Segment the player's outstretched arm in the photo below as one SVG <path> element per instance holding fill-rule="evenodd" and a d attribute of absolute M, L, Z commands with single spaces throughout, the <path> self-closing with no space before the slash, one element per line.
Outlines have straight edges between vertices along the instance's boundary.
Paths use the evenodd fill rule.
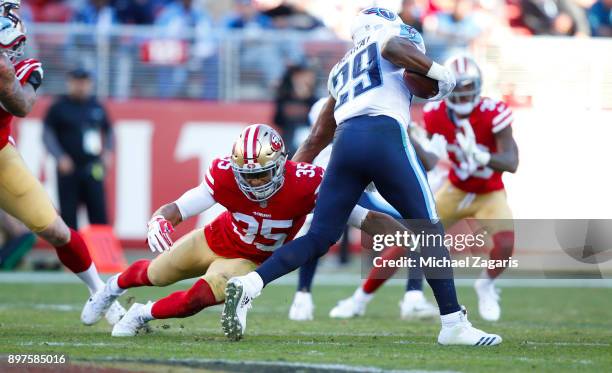
<path fill-rule="evenodd" d="M 11 62 L 5 54 L 0 53 L 0 102 L 3 108 L 12 115 L 19 117 L 24 117 L 28 115 L 32 109 L 36 100 L 36 92 L 35 87 L 30 84 L 21 85 L 15 74 L 15 70 Z"/>
<path fill-rule="evenodd" d="M 311 163 L 318 154 L 328 145 L 332 142 L 337 125 L 334 116 L 334 109 L 337 101 L 332 97 L 330 97 L 323 107 L 307 139 L 299 148 L 292 159 L 293 161 Z"/>
<path fill-rule="evenodd" d="M 173 244 L 169 234 L 174 233 L 174 227 L 190 217 L 201 213 L 213 206 L 216 202 L 211 193 L 203 183 L 187 192 L 174 202 L 166 204 L 156 210 L 148 224 L 147 242 L 150 248 L 153 252 L 157 251 L 161 252 L 169 250 Z"/>
<path fill-rule="evenodd" d="M 412 41 L 400 36 L 393 36 L 384 43 L 381 53 L 382 57 L 394 64 L 407 70 L 434 79 L 438 81 L 439 91 L 437 95 L 429 100 L 438 100 L 447 96 L 455 88 L 455 78 L 450 70 L 432 60 L 423 53 L 414 45 Z"/>
<path fill-rule="evenodd" d="M 180 224 L 183 220 L 179 209 L 176 203 L 172 202 L 162 206 L 157 210 L 153 214 L 153 218 L 158 217 L 162 217 L 169 222 L 174 226 Z"/>
<path fill-rule="evenodd" d="M 496 134 L 495 137 L 498 151 L 490 156 L 487 166 L 497 171 L 504 172 L 509 172 L 513 173 L 517 170 L 519 161 L 518 156 L 518 147 L 513 137 L 512 131 L 512 127 L 508 126 Z"/>

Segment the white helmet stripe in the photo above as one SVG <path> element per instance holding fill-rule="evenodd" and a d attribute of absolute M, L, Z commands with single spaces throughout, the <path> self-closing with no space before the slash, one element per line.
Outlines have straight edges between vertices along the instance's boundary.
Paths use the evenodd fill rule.
<path fill-rule="evenodd" d="M 250 134 L 252 131 L 252 127 L 250 126 L 248 127 L 247 127 L 243 133 L 242 152 L 243 156 L 244 154 L 245 161 L 249 161 L 247 160 L 252 157 L 249 153 L 249 138 Z"/>
<path fill-rule="evenodd" d="M 254 126 L 250 126 L 248 129 L 247 133 L 245 134 L 244 151 L 243 155 L 244 154 L 246 154 L 246 157 L 247 163 L 253 163 L 254 161 L 254 157 L 255 157 L 252 144 L 255 140 L 256 128 L 258 128 Z"/>

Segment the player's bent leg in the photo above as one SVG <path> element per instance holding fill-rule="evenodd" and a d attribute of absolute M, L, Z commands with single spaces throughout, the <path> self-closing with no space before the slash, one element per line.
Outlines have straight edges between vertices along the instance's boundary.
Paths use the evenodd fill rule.
<path fill-rule="evenodd" d="M 30 172 L 16 149 L 10 143 L 0 150 L 0 207 L 12 216 L 24 223 L 30 230 L 53 245 L 61 262 L 84 282 L 92 294 L 103 287 L 103 283 L 98 274 L 89 254 L 88 248 L 79 233 L 68 228 L 64 222 L 58 215 L 42 185 Z M 118 303 L 109 314 L 109 322 L 114 322 L 126 312 Z"/>
<path fill-rule="evenodd" d="M 171 250 L 165 252 L 156 257 L 150 264 L 147 269 L 147 277 L 153 286 L 166 286 L 181 280 L 191 278 L 202 276 L 207 270 L 210 264 L 220 257 L 213 252 L 206 240 L 203 227 L 192 231 L 179 239 L 172 245 Z"/>
<path fill-rule="evenodd" d="M 196 229 L 175 242 L 170 250 L 161 254 L 153 260 L 140 260 L 134 263 L 123 272 L 110 278 L 102 289 L 91 296 L 86 303 L 81 314 L 81 319 L 84 324 L 91 325 L 97 322 L 101 317 L 126 290 L 133 287 L 148 286 L 166 286 L 181 280 L 196 277 L 202 275 L 217 256 L 208 246 L 202 229 Z"/>
<path fill-rule="evenodd" d="M 182 318 L 192 316 L 204 308 L 221 302 L 216 300 L 213 292 L 208 282 L 203 279 L 199 279 L 191 288 L 185 291 L 177 291 L 155 302 L 149 302 L 145 305 L 133 305 L 122 320 L 113 327 L 112 336 L 117 337 L 122 337 L 135 336 L 138 332 L 146 326 L 148 322 L 155 319 Z"/>
<path fill-rule="evenodd" d="M 245 259 L 229 259 L 217 257 L 209 266 L 204 276 L 200 279 L 187 291 L 178 291 L 153 303 L 149 303 L 141 307 L 137 306 L 134 310 L 130 309 L 124 318 L 113 329 L 112 336 L 133 336 L 150 321 L 155 319 L 182 318 L 191 316 L 199 312 L 204 308 L 222 303 L 224 299 L 224 290 L 228 279 L 233 276 L 246 274 L 255 268 L 257 264 Z"/>

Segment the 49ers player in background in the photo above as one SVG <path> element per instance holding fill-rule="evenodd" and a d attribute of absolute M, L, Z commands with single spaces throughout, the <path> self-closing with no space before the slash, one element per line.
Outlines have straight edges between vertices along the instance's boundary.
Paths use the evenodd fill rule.
<path fill-rule="evenodd" d="M 274 250 L 295 237 L 306 217 L 313 210 L 324 169 L 310 164 L 287 161 L 283 140 L 273 128 L 263 124 L 255 124 L 245 128 L 234 144 L 231 157 L 214 160 L 205 177 L 205 181 L 173 202 L 165 205 L 155 212 L 149 223 L 148 243 L 152 251 L 163 252 L 153 260 L 138 260 L 122 273 L 110 278 L 105 287 L 90 298 L 83 310 L 83 316 L 89 324 L 98 321 L 111 304 L 129 288 L 144 286 L 165 286 L 181 280 L 201 276 L 189 290 L 172 293 L 167 297 L 145 305 L 136 303 L 113 329 L 112 336 L 133 336 L 150 320 L 190 316 L 207 307 L 224 302 L 226 281 L 230 278 L 250 272 L 271 255 Z M 173 244 L 170 237 L 173 226 L 208 209 L 217 203 L 228 209 L 204 228 L 197 228 Z M 387 224 L 394 225 L 393 231 L 403 228 L 389 216 L 357 207 L 351 213 L 350 224 L 365 231 L 374 232 Z"/>
<path fill-rule="evenodd" d="M 447 182 L 436 194 L 435 198 L 439 214 L 445 225 L 449 227 L 459 220 L 467 218 L 479 219 L 486 227 L 493 241 L 493 247 L 490 253 L 490 259 L 499 260 L 507 259 L 512 255 L 514 246 L 514 236 L 511 210 L 507 202 L 502 176 L 503 172 L 516 172 L 518 165 L 518 148 L 512 133 L 513 114 L 504 102 L 481 96 L 482 76 L 480 69 L 473 59 L 466 56 L 458 56 L 447 61 L 447 67 L 452 70 L 456 78 L 457 84 L 450 96 L 443 101 L 435 103 L 428 103 L 424 108 L 424 116 L 425 128 L 430 135 L 439 134 L 445 137 L 448 144 L 447 148 L 452 165 Z M 479 301 L 479 311 L 482 318 L 489 321 L 497 321 L 500 317 L 499 297 L 493 282 L 503 272 L 504 267 L 485 270 L 474 285 Z M 430 153 L 430 163 L 438 162 L 436 156 Z"/>
<path fill-rule="evenodd" d="M 484 223 L 493 240 L 493 248 L 490 253 L 490 259 L 499 260 L 507 259 L 513 254 L 514 238 L 511 210 L 507 203 L 502 176 L 502 172 L 515 172 L 518 166 L 518 148 L 512 134 L 513 114 L 503 102 L 481 96 L 482 76 L 479 67 L 471 57 L 459 56 L 448 60 L 446 65 L 455 75 L 456 85 L 452 93 L 442 101 L 427 103 L 424 108 L 425 127 L 430 136 L 443 136 L 447 143 L 447 149 L 452 165 L 447 181 L 434 196 L 439 216 L 447 228 L 463 218 L 475 218 Z M 503 271 L 502 267 L 484 271 L 474 285 L 479 301 L 479 312 L 482 318 L 489 321 L 497 321 L 500 317 L 499 297 L 493 282 Z M 346 313 L 355 316 L 361 314 L 371 297 L 365 299 L 354 296 L 338 303 L 352 308 Z M 361 291 L 371 294 L 386 281 L 378 277 L 370 277 L 361 286 Z M 426 169 L 433 170 L 439 158 L 432 152 L 423 151 L 419 155 Z M 397 254 L 390 250 L 388 254 L 383 254 L 384 259 L 393 259 Z M 392 276 L 392 271 L 387 271 L 388 276 Z"/>
<path fill-rule="evenodd" d="M 22 222 L 33 232 L 51 244 L 55 248 L 60 261 L 86 284 L 90 292 L 94 293 L 104 285 L 98 274 L 89 254 L 87 246 L 80 235 L 68 227 L 58 214 L 41 184 L 28 169 L 15 147 L 10 135 L 11 123 L 14 117 L 25 117 L 30 113 L 36 100 L 36 90 L 40 87 L 43 77 L 42 63 L 34 59 L 26 59 L 18 62 L 14 61 L 23 54 L 26 38 L 23 24 L 15 12 L 19 8 L 20 0 L 0 1 L 0 90 L 0 208 Z M 106 313 L 107 320 L 112 324 L 116 323 L 126 311 L 117 303 L 113 303 Z"/>

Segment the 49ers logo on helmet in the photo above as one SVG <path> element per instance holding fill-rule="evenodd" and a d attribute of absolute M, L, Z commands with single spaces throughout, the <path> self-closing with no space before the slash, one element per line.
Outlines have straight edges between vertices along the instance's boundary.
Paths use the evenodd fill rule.
<path fill-rule="evenodd" d="M 278 136 L 274 134 L 271 137 L 271 144 L 272 150 L 276 151 L 280 151 L 282 148 L 282 139 Z"/>

